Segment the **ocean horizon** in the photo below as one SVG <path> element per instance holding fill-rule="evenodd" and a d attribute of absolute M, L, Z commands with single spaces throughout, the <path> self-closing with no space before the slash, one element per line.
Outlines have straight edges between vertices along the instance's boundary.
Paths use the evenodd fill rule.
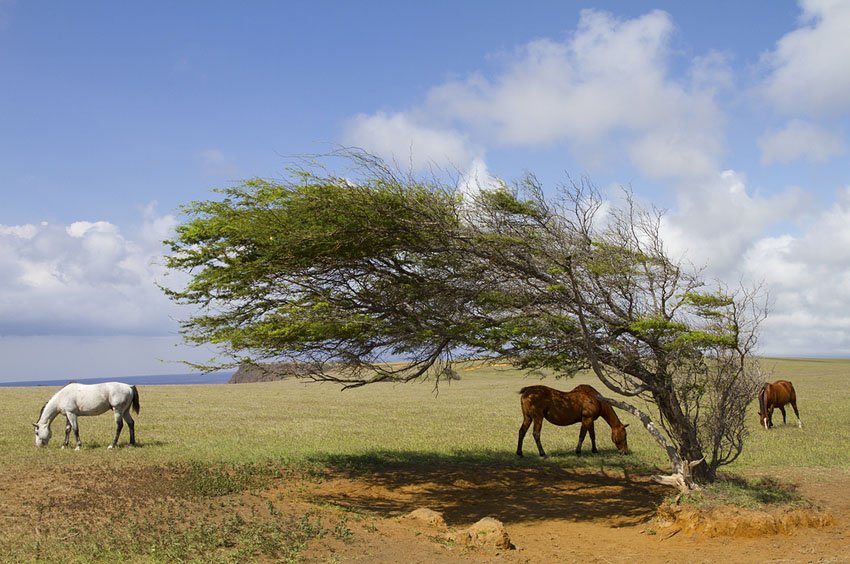
<path fill-rule="evenodd" d="M 226 384 L 235 372 L 231 370 L 206 373 L 183 373 L 159 375 L 143 375 L 119 377 L 106 377 L 71 379 L 54 379 L 6 382 L 0 382 L 0 387 L 10 387 L 63 386 L 71 381 L 86 384 L 93 384 L 114 381 L 118 381 L 133 385 L 173 385 L 196 384 Z"/>

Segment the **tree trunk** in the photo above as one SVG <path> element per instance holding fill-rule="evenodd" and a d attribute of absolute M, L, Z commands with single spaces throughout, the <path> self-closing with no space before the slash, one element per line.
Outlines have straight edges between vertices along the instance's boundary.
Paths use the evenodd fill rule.
<path fill-rule="evenodd" d="M 703 460 L 702 462 L 693 466 L 690 475 L 694 482 L 701 484 L 713 482 L 715 478 L 714 472 L 710 471 L 709 465 L 705 462 L 703 450 L 697 434 L 697 429 L 682 411 L 674 392 L 670 389 L 652 393 L 653 397 L 660 412 L 670 435 L 677 446 L 679 455 L 685 465 Z"/>

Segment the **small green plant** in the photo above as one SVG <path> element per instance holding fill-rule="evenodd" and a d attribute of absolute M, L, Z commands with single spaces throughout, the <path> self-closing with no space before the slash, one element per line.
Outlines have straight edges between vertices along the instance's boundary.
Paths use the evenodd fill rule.
<path fill-rule="evenodd" d="M 353 536 L 353 532 L 347 525 L 347 515 L 342 515 L 338 522 L 336 524 L 333 531 L 333 536 L 338 539 L 346 541 L 351 539 Z"/>

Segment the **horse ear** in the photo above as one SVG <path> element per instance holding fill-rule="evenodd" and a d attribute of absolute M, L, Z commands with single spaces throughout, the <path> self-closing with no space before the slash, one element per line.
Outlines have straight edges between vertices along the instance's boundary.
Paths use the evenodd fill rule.
<path fill-rule="evenodd" d="M 32 424 L 35 429 L 38 429 L 38 424 L 36 423 L 34 423 Z"/>
<path fill-rule="evenodd" d="M 628 423 L 626 424 L 624 424 L 623 427 L 625 428 L 629 426 L 630 424 Z"/>

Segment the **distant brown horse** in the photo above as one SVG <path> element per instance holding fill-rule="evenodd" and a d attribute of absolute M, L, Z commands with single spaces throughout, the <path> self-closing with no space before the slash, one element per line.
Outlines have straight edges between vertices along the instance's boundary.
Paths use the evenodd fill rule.
<path fill-rule="evenodd" d="M 796 394 L 793 386 L 789 381 L 779 380 L 773 383 L 765 383 L 759 392 L 758 397 L 760 422 L 765 429 L 773 428 L 772 417 L 774 408 L 778 408 L 782 414 L 784 425 L 786 422 L 786 416 L 785 405 L 790 403 L 794 411 L 798 421 L 798 427 L 802 427 L 796 402 Z"/>
<path fill-rule="evenodd" d="M 585 435 L 589 432 L 591 440 L 593 453 L 597 453 L 594 425 L 594 421 L 600 416 L 610 425 L 612 432 L 612 440 L 620 452 L 624 454 L 628 453 L 626 426 L 621 423 L 614 410 L 608 403 L 598 399 L 598 392 L 590 385 L 579 385 L 568 393 L 541 385 L 535 385 L 520 389 L 523 421 L 519 431 L 517 455 L 521 457 L 524 437 L 530 425 L 534 423 L 533 434 L 540 456 L 547 457 L 540 440 L 540 434 L 543 418 L 555 425 L 566 426 L 581 422 L 581 427 L 578 444 L 575 451 L 579 456 Z"/>

